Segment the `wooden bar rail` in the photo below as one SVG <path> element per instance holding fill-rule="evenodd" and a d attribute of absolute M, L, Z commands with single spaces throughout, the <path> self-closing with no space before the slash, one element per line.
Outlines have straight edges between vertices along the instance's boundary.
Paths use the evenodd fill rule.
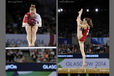
<path fill-rule="evenodd" d="M 86 73 L 90 73 L 93 74 L 91 73 L 98 74 L 96 73 L 100 74 L 98 73 L 103 74 L 109 74 L 109 68 L 58 68 L 58 73 L 84 73 L 82 74 Z"/>

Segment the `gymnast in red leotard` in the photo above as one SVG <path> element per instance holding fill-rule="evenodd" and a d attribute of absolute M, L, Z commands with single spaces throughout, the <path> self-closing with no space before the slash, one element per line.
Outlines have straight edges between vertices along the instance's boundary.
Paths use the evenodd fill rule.
<path fill-rule="evenodd" d="M 80 48 L 80 49 L 82 56 L 83 59 L 82 68 L 85 67 L 86 63 L 85 65 L 85 58 L 84 45 L 85 40 L 89 32 L 91 26 L 92 27 L 93 27 L 92 20 L 93 19 L 88 18 L 84 18 L 82 22 L 81 17 L 83 10 L 82 8 L 78 13 L 79 13 L 79 14 L 76 20 L 77 22 L 77 36 Z M 82 32 L 83 31 L 85 32 Z"/>
<path fill-rule="evenodd" d="M 31 4 L 30 8 L 28 13 L 26 13 L 23 19 L 22 26 L 22 27 L 26 27 L 25 28 L 27 35 L 28 46 L 30 47 L 35 46 L 36 36 L 38 29 L 38 27 L 42 27 L 42 22 L 41 17 L 37 12 L 36 14 L 36 9 L 35 5 Z"/>
<path fill-rule="evenodd" d="M 89 28 L 87 24 L 86 26 L 88 27 L 85 29 L 84 28 L 84 33 L 81 35 L 83 35 L 79 40 L 83 42 L 84 42 L 89 32 Z"/>

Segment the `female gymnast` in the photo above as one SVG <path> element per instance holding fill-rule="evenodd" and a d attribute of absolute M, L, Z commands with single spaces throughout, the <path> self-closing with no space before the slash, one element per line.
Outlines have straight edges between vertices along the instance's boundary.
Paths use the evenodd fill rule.
<path fill-rule="evenodd" d="M 82 68 L 84 68 L 86 64 L 85 63 L 85 57 L 86 59 L 85 55 L 84 48 L 84 43 L 87 36 L 89 32 L 91 26 L 92 28 L 93 26 L 92 19 L 88 18 L 84 18 L 82 22 L 81 17 L 83 10 L 82 8 L 78 13 L 79 14 L 76 20 L 77 22 L 77 32 L 78 44 L 79 42 L 80 49 L 82 56 L 83 59 Z M 83 31 L 85 32 L 82 32 Z"/>
<path fill-rule="evenodd" d="M 39 26 L 40 28 L 42 25 L 41 17 L 37 12 L 36 14 L 36 10 L 35 5 L 31 4 L 30 8 L 28 13 L 25 14 L 23 21 L 22 27 L 25 27 L 27 35 L 28 46 L 31 47 L 31 46 L 35 46 L 36 36 L 36 34 Z"/>

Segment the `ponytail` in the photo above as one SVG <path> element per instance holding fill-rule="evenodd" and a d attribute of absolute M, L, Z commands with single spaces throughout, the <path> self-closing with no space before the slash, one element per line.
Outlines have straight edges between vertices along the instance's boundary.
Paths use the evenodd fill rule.
<path fill-rule="evenodd" d="M 90 27 L 93 27 L 92 19 L 90 18 L 85 18 L 85 19 Z"/>

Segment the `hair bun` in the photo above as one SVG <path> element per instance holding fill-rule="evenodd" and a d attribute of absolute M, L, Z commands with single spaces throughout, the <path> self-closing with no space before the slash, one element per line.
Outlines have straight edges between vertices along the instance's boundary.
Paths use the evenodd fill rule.
<path fill-rule="evenodd" d="M 91 20 L 93 19 L 89 18 L 87 19 Z"/>
<path fill-rule="evenodd" d="M 35 8 L 35 5 L 31 4 L 31 7 L 34 8 Z"/>

